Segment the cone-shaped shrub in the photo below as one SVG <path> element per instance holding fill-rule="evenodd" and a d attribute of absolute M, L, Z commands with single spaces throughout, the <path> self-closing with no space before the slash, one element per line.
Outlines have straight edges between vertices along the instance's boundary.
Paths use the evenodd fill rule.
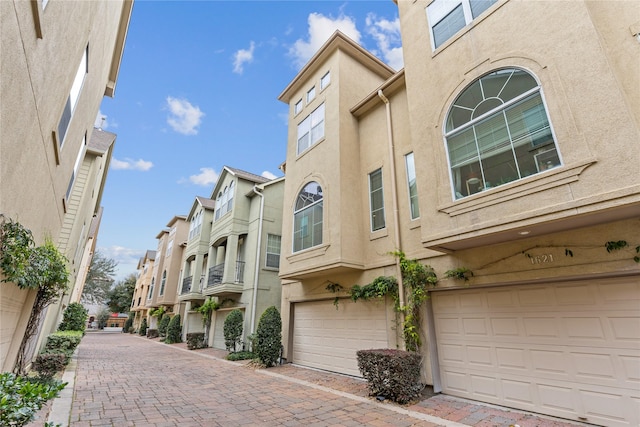
<path fill-rule="evenodd" d="M 259 321 L 256 334 L 256 348 L 255 353 L 263 364 L 267 367 L 276 365 L 280 356 L 281 346 L 281 334 L 282 324 L 280 314 L 275 306 L 271 306 L 265 310 Z"/>
<path fill-rule="evenodd" d="M 63 314 L 63 319 L 58 328 L 58 330 L 63 331 L 83 331 L 85 330 L 88 312 L 82 304 L 73 302 L 65 310 Z"/>
<path fill-rule="evenodd" d="M 169 344 L 178 343 L 182 342 L 181 337 L 182 328 L 181 325 L 181 319 L 179 314 L 172 317 L 167 328 L 167 332 L 166 336 L 165 343 Z"/>
<path fill-rule="evenodd" d="M 224 329 L 225 345 L 227 350 L 234 352 L 236 351 L 236 345 L 240 343 L 241 338 L 243 330 L 243 319 L 242 312 L 238 309 L 234 309 L 229 313 L 225 319 L 224 324 Z"/>
<path fill-rule="evenodd" d="M 165 337 L 166 335 L 168 326 L 170 322 L 171 318 L 168 314 L 164 313 L 159 323 L 158 329 L 160 337 Z"/>
<path fill-rule="evenodd" d="M 148 326 L 146 318 L 143 318 L 139 330 L 139 335 L 144 336 L 146 336 L 146 334 Z"/>

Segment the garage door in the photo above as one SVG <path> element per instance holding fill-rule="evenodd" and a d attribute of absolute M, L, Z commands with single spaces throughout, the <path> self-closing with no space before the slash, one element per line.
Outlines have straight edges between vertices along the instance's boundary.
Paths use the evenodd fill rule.
<path fill-rule="evenodd" d="M 432 293 L 442 386 L 444 393 L 562 417 L 610 426 L 638 426 L 640 410 L 640 277 L 557 284 L 534 285 L 439 292 Z"/>
<path fill-rule="evenodd" d="M 387 330 L 389 326 L 385 304 L 381 302 L 370 302 L 360 301 L 356 303 L 349 300 L 340 300 L 337 308 L 329 301 L 305 302 L 294 304 L 293 341 L 293 363 L 301 365 L 357 376 L 361 376 L 357 366 L 356 351 L 361 349 L 388 348 Z"/>
<path fill-rule="evenodd" d="M 225 340 L 224 333 L 224 322 L 226 318 L 230 311 L 219 311 L 215 313 L 216 319 L 214 328 L 213 347 L 219 349 L 226 350 Z"/>

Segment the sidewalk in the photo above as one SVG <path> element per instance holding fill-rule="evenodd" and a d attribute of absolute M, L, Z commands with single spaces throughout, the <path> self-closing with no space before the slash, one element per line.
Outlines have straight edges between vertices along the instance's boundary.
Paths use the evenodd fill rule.
<path fill-rule="evenodd" d="M 362 379 L 299 367 L 290 364 L 266 369 L 254 369 L 245 362 L 230 362 L 224 359 L 227 352 L 215 349 L 187 350 L 185 344 L 167 344 L 135 335 L 112 333 L 92 333 L 86 335 L 78 350 L 76 370 L 70 365 L 64 381 L 71 381 L 65 390 L 67 395 L 53 401 L 48 421 L 65 426 L 233 426 L 237 425 L 276 426 L 352 426 L 367 425 L 384 426 L 507 427 L 514 424 L 523 427 L 574 427 L 588 425 L 474 402 L 439 394 L 434 396 L 425 392 L 425 398 L 414 405 L 402 406 L 388 401 L 380 402 L 368 396 L 366 382 Z"/>

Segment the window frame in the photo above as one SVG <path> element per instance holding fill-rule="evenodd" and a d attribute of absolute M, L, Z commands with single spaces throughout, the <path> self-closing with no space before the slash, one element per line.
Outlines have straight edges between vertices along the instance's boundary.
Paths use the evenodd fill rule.
<path fill-rule="evenodd" d="M 492 70 L 476 78 L 461 90 L 450 105 L 442 128 L 453 201 L 461 200 L 475 194 L 532 176 L 563 165 L 559 147 L 545 101 L 541 84 L 534 74 L 527 70 L 517 67 L 506 67 Z M 538 159 L 544 159 L 545 165 L 538 164 Z"/>
<path fill-rule="evenodd" d="M 299 99 L 294 105 L 294 110 L 293 108 L 294 114 L 294 116 L 298 114 L 302 111 L 303 107 L 303 104 L 302 99 Z"/>
<path fill-rule="evenodd" d="M 375 232 L 386 228 L 386 215 L 384 203 L 384 192 L 383 171 L 381 167 L 368 174 L 369 182 L 369 194 L 370 216 L 370 231 Z M 376 215 L 381 212 L 382 214 L 382 224 L 376 224 Z M 374 181 L 379 174 L 379 187 L 373 188 Z M 379 206 L 374 206 L 375 198 L 379 192 Z"/>
<path fill-rule="evenodd" d="M 297 155 L 300 155 L 308 150 L 316 144 L 324 139 L 326 133 L 325 124 L 325 103 L 322 103 L 298 124 L 297 129 Z M 321 128 L 321 133 L 316 133 L 315 136 L 313 130 Z M 301 147 L 301 141 L 306 139 L 307 142 Z"/>
<path fill-rule="evenodd" d="M 280 264 L 281 244 L 281 235 L 279 235 L 268 233 L 267 238 L 265 249 L 265 267 L 279 269 Z M 270 255 L 274 256 L 277 256 L 277 265 L 270 265 L 269 263 Z M 277 239 L 277 245 L 273 242 Z M 277 252 L 273 251 L 277 248 Z"/>
<path fill-rule="evenodd" d="M 463 29 L 484 14 L 485 11 L 500 0 L 435 0 L 426 7 L 426 12 L 429 29 L 432 52 L 444 45 Z M 443 23 L 449 18 L 453 18 L 453 13 L 461 6 L 462 8 L 462 17 L 464 21 L 463 25 L 453 31 L 444 39 L 436 43 L 436 32 L 434 32 L 434 28 Z M 471 3 L 482 1 L 488 4 L 475 13 Z"/>
<path fill-rule="evenodd" d="M 159 296 L 163 296 L 164 294 L 167 276 L 167 273 L 164 269 L 161 281 L 161 286 L 159 292 Z"/>
<path fill-rule="evenodd" d="M 320 91 L 324 90 L 326 87 L 330 85 L 331 81 L 331 76 L 330 71 L 328 71 L 321 77 L 320 82 Z"/>
<path fill-rule="evenodd" d="M 292 253 L 297 253 L 322 245 L 324 238 L 324 210 L 323 208 L 324 196 L 322 188 L 318 182 L 314 181 L 310 181 L 299 191 L 294 207 L 293 215 L 292 238 Z M 315 194 L 320 196 L 315 200 L 309 199 L 309 196 L 304 196 L 303 193 L 314 194 L 305 190 L 310 189 L 315 186 Z M 315 241 L 316 229 L 319 225 L 319 241 Z M 311 236 L 309 243 L 305 244 L 304 238 L 309 235 Z M 319 210 L 320 221 L 316 221 L 315 217 Z M 295 226 L 300 218 L 300 227 Z M 300 241 L 299 248 L 295 247 L 298 241 Z M 309 225 L 309 218 L 314 222 Z M 298 239 L 295 234 L 302 234 Z M 298 209 L 299 203 L 301 205 Z"/>
<path fill-rule="evenodd" d="M 83 52 L 83 55 L 75 75 L 61 116 L 59 120 L 56 132 L 57 142 L 60 150 L 63 148 L 66 136 L 72 119 L 89 71 L 89 44 L 87 44 Z"/>
<path fill-rule="evenodd" d="M 87 140 L 87 134 L 86 131 L 83 137 L 82 143 L 77 156 L 65 196 L 65 202 L 68 202 L 72 193 L 73 188 L 79 171 L 79 168 L 84 158 L 86 152 Z"/>
<path fill-rule="evenodd" d="M 415 165 L 415 159 L 414 152 L 410 152 L 405 155 L 405 164 L 407 180 L 408 202 L 410 219 L 415 220 L 420 218 L 419 199 L 419 193 L 417 187 L 417 177 Z M 413 180 L 414 193 L 412 196 L 412 181 Z"/>
<path fill-rule="evenodd" d="M 306 93 L 306 103 L 308 104 L 312 102 L 316 97 L 316 90 L 315 85 L 309 89 Z"/>

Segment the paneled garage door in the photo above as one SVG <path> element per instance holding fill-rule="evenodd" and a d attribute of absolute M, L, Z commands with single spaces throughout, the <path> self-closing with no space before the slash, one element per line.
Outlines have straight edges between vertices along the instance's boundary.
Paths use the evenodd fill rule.
<path fill-rule="evenodd" d="M 389 326 L 385 305 L 381 302 L 370 302 L 360 301 L 356 303 L 349 300 L 340 299 L 337 310 L 331 301 L 302 302 L 294 304 L 293 341 L 293 358 L 292 362 L 297 364 L 357 376 L 361 376 L 357 366 L 356 351 L 361 349 L 388 348 L 387 330 Z"/>
<path fill-rule="evenodd" d="M 576 420 L 582 420 L 608 426 L 640 426 L 640 277 L 625 278 L 556 284 L 516 286 L 436 292 L 432 293 L 441 377 L 444 393 Z"/>
<path fill-rule="evenodd" d="M 226 347 L 224 333 L 224 323 L 230 311 L 219 311 L 214 313 L 215 317 L 216 315 L 215 321 L 213 343 L 213 348 L 219 349 L 226 350 Z"/>

